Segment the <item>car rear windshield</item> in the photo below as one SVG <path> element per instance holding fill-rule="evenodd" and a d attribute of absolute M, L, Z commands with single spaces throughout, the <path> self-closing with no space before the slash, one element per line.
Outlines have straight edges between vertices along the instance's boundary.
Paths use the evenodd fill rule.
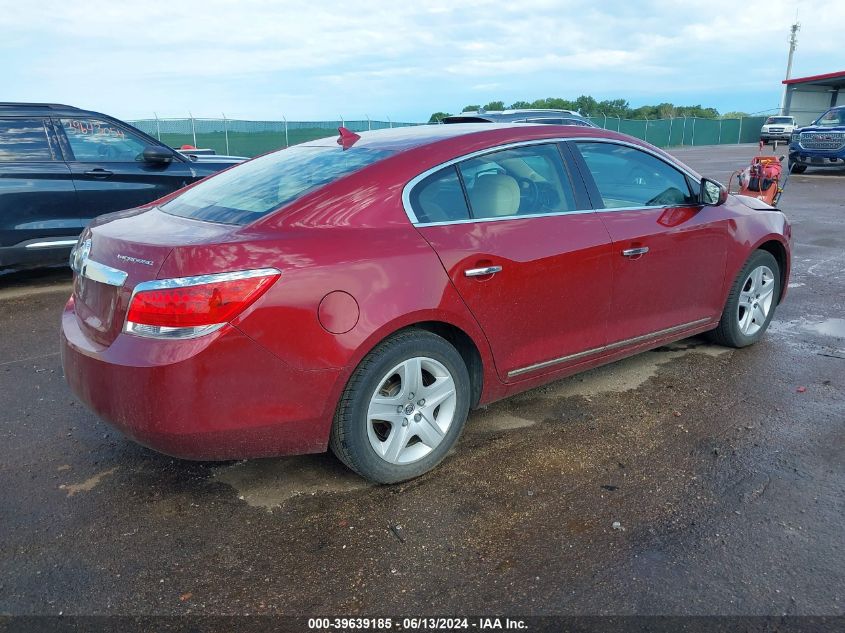
<path fill-rule="evenodd" d="M 161 210 L 173 215 L 206 221 L 230 224 L 247 224 L 299 198 L 309 192 L 365 167 L 390 155 L 389 151 L 364 148 L 348 148 L 321 146 L 294 146 L 244 163 L 202 182 L 161 206 Z"/>

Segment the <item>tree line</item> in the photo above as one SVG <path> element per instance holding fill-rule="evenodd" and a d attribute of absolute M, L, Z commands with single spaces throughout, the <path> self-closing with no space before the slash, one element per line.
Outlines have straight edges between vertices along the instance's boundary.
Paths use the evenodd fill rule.
<path fill-rule="evenodd" d="M 476 111 L 482 108 L 488 111 L 498 111 L 508 109 L 559 109 L 576 111 L 585 116 L 636 119 L 646 119 L 681 117 L 720 118 L 736 118 L 749 115 L 743 112 L 732 112 L 721 115 L 715 108 L 698 105 L 688 106 L 680 106 L 666 102 L 655 105 L 648 105 L 632 108 L 626 99 L 615 99 L 598 101 L 591 96 L 583 95 L 574 100 L 555 97 L 544 98 L 531 101 L 517 101 L 507 106 L 504 101 L 492 101 L 483 106 L 479 104 L 468 105 L 463 108 L 462 112 Z M 446 112 L 434 112 L 429 119 L 430 123 L 440 122 L 443 118 L 452 115 Z"/>

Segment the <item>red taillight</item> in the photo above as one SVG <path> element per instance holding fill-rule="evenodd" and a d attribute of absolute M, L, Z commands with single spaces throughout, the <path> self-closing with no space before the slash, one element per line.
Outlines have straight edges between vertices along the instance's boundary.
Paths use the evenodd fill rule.
<path fill-rule="evenodd" d="M 132 297 L 127 316 L 127 332 L 147 336 L 174 338 L 185 338 L 208 333 L 230 321 L 258 299 L 280 276 L 279 270 L 271 269 L 255 270 L 177 279 L 159 280 L 139 284 Z"/>

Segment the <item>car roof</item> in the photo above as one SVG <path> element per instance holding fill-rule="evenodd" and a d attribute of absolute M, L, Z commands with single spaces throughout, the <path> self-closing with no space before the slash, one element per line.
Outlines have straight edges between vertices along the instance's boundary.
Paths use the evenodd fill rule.
<path fill-rule="evenodd" d="M 106 116 L 99 113 L 82 109 L 69 105 L 53 103 L 35 103 L 13 102 L 0 102 L 0 115 L 23 116 L 33 116 L 70 115 L 74 116 L 87 115 Z"/>
<path fill-rule="evenodd" d="M 360 139 L 353 144 L 355 148 L 366 148 L 399 152 L 459 137 L 486 135 L 499 136 L 508 129 L 521 134 L 509 134 L 516 140 L 530 129 L 560 130 L 558 131 L 577 129 L 585 130 L 594 128 L 584 128 L 569 126 L 525 123 L 491 122 L 484 125 L 475 123 L 435 124 L 426 124 L 358 132 Z M 302 146 L 336 147 L 338 143 L 338 135 L 304 142 Z M 561 132 L 558 136 L 569 135 L 569 132 Z M 526 139 L 531 138 L 532 134 L 525 134 Z"/>
<path fill-rule="evenodd" d="M 591 127 L 526 123 L 491 123 L 480 125 L 476 123 L 428 124 L 360 132 L 358 140 L 354 142 L 353 147 L 398 152 L 435 145 L 459 143 L 463 145 L 478 145 L 507 143 L 556 138 L 566 138 L 593 137 L 624 141 L 640 145 L 647 145 L 641 140 L 612 131 Z M 307 147 L 338 147 L 338 135 L 336 135 L 307 142 L 300 145 Z"/>
<path fill-rule="evenodd" d="M 428 124 L 390 128 L 370 131 L 357 132 L 361 139 L 354 143 L 354 147 L 396 151 L 401 151 L 464 135 L 481 133 L 491 128 L 467 123 L 450 125 L 434 124 Z M 337 146 L 338 135 L 315 140 L 301 144 L 305 146 Z M 498 128 L 525 128 L 525 124 L 490 124 Z"/>
<path fill-rule="evenodd" d="M 444 117 L 443 121 L 448 123 L 459 122 L 464 120 L 477 122 L 482 121 L 498 122 L 513 121 L 523 121 L 527 118 L 553 118 L 557 119 L 564 118 L 573 118 L 583 120 L 587 118 L 574 111 L 558 109 L 513 109 L 515 110 L 493 111 L 469 111 Z"/>
<path fill-rule="evenodd" d="M 581 117 L 579 113 L 571 110 L 559 109 L 535 109 L 527 108 L 525 109 L 512 109 L 497 111 L 486 111 L 482 110 L 476 111 L 467 111 L 451 116 L 490 116 L 500 118 L 528 115 L 572 116 Z"/>

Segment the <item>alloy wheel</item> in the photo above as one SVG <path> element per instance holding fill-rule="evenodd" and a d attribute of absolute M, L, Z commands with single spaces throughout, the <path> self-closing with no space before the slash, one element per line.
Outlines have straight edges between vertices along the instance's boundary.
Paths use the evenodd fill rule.
<path fill-rule="evenodd" d="M 393 367 L 380 381 L 371 397 L 367 413 L 367 432 L 371 447 L 380 458 L 392 464 L 407 464 L 425 457 L 443 441 L 455 417 L 457 398 L 455 382 L 450 372 L 442 363 L 427 357 L 413 357 Z"/>
<path fill-rule="evenodd" d="M 774 302 L 775 279 L 772 270 L 767 266 L 763 265 L 755 268 L 751 271 L 743 284 L 739 297 L 737 315 L 740 331 L 747 336 L 753 336 L 765 325 Z"/>

